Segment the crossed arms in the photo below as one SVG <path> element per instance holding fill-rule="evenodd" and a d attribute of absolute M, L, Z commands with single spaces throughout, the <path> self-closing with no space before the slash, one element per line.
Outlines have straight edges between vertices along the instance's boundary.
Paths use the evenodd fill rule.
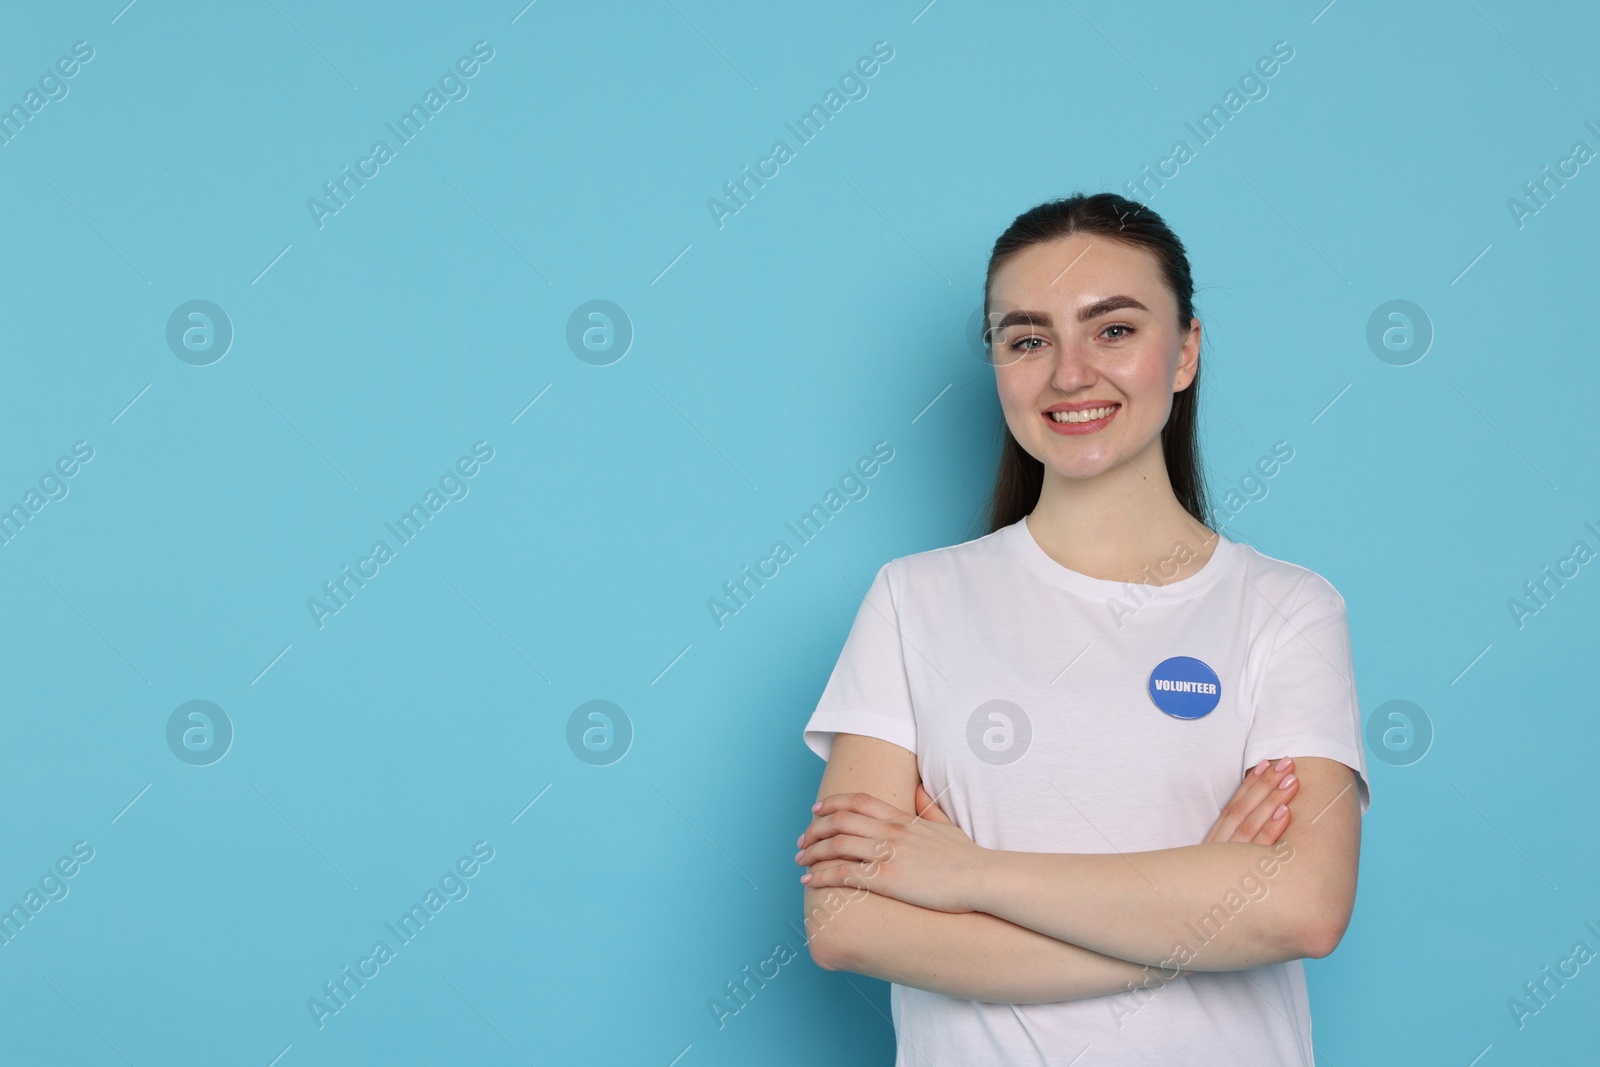
<path fill-rule="evenodd" d="M 1104 995 L 1205 971 L 1235 970 L 1332 952 L 1348 924 L 1355 897 L 1360 822 L 1355 772 L 1336 760 L 1296 757 L 1290 823 L 1278 832 L 1242 812 L 1224 812 L 1206 843 L 1130 854 L 1048 854 L 981 849 L 948 823 L 912 817 L 918 781 L 914 754 L 877 738 L 839 733 L 819 787 L 820 808 L 805 834 L 800 858 L 812 878 L 803 893 L 808 942 L 813 959 L 825 969 L 847 970 L 963 999 L 1005 1003 L 1045 1003 Z M 1264 885 L 1271 890 L 1246 902 L 1240 887 Z"/>

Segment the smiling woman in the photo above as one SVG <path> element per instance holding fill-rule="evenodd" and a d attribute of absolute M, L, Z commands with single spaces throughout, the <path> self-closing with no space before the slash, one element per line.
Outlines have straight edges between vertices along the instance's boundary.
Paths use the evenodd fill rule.
<path fill-rule="evenodd" d="M 1005 424 L 986 535 L 892 560 L 876 573 L 803 738 L 827 762 L 812 819 L 798 841 L 810 950 L 818 964 L 891 980 L 899 1064 L 1068 1063 L 1091 1048 L 1095 1064 L 1312 1064 L 1311 1019 L 1301 959 L 1328 955 L 1343 935 L 1354 904 L 1360 821 L 1370 802 L 1344 599 L 1321 575 L 1232 541 L 1211 528 L 1196 439 L 1201 333 L 1184 246 L 1155 213 L 1111 193 L 1047 202 L 1021 215 L 994 245 L 986 282 L 987 348 Z M 1272 879 L 1272 893 L 1245 898 L 1237 888 L 1258 873 Z M 1106 611 L 1135 590 L 1137 610 Z"/>

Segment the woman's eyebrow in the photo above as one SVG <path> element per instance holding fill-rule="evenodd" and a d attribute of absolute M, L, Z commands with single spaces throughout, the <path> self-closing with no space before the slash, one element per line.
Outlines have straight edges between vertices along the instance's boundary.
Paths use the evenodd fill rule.
<path fill-rule="evenodd" d="M 1076 315 L 1079 322 L 1086 322 L 1113 311 L 1128 308 L 1149 311 L 1148 307 L 1135 298 L 1125 295 L 1115 295 L 1095 302 L 1080 309 Z M 1040 311 L 1015 310 L 1005 314 L 997 324 L 997 329 L 1018 325 L 1048 328 L 1053 325 L 1053 318 L 1048 312 Z"/>
<path fill-rule="evenodd" d="M 1085 322 L 1112 311 L 1128 308 L 1149 311 L 1145 304 L 1130 296 L 1124 295 L 1115 295 L 1101 300 L 1086 306 L 1078 311 L 1077 317 L 1080 322 Z"/>

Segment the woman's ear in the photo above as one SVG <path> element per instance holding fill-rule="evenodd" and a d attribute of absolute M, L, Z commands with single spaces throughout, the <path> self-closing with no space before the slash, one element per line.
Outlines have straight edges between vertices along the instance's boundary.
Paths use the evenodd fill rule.
<path fill-rule="evenodd" d="M 1201 326 L 1198 318 L 1191 318 L 1190 327 L 1181 347 L 1173 382 L 1173 392 L 1179 392 L 1189 387 L 1197 375 L 1198 371 L 1201 334 Z"/>

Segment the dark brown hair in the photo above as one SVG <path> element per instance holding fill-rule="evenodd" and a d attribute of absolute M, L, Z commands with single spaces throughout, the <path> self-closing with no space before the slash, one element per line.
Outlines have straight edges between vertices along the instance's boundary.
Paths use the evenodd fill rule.
<path fill-rule="evenodd" d="M 1179 333 L 1186 333 L 1193 315 L 1193 281 L 1184 245 L 1159 216 L 1145 206 L 1112 192 L 1089 195 L 1079 194 L 1042 203 L 1019 215 L 996 241 L 989 260 L 984 293 L 984 316 L 987 324 L 990 292 L 997 271 L 1007 260 L 1029 246 L 1079 233 L 1094 234 L 1145 249 L 1155 255 L 1170 290 L 1176 298 Z M 1178 501 L 1193 518 L 1207 526 L 1208 509 L 1198 449 L 1198 395 L 1200 376 L 1198 364 L 1193 382 L 1174 394 L 1169 418 L 1162 431 L 1162 448 L 1169 479 Z M 1042 490 L 1043 464 L 1021 448 L 1002 417 L 1000 421 L 1000 459 L 985 522 L 991 533 L 1020 520 L 1035 508 Z"/>

